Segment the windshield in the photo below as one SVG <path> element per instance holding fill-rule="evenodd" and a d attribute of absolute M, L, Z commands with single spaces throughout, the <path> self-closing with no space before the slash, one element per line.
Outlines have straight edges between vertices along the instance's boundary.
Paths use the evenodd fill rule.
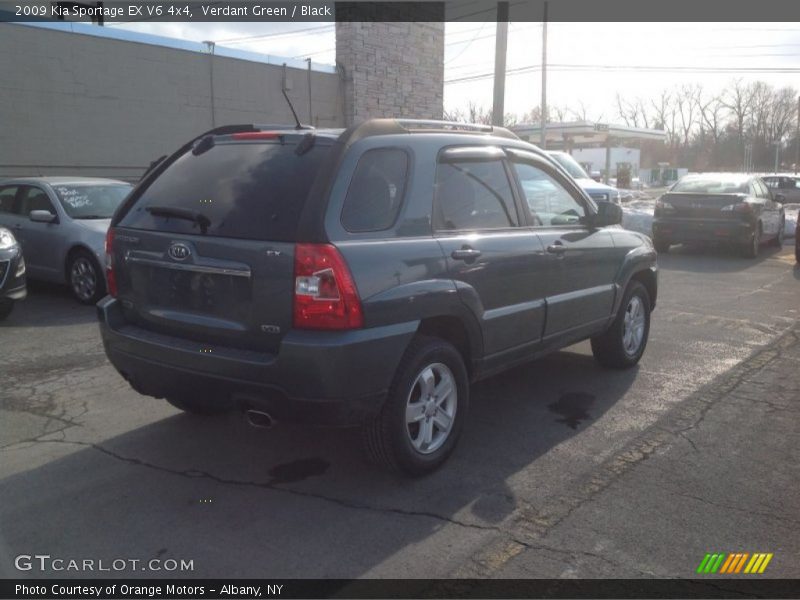
<path fill-rule="evenodd" d="M 549 156 L 557 162 L 575 179 L 589 179 L 589 176 L 575 159 L 568 154 L 561 152 L 552 152 Z"/>
<path fill-rule="evenodd" d="M 132 189 L 130 184 L 115 184 L 57 185 L 53 187 L 66 213 L 73 219 L 108 219 L 112 217 L 115 211 Z"/>
<path fill-rule="evenodd" d="M 748 189 L 747 182 L 740 179 L 727 178 L 721 177 L 689 177 L 681 180 L 669 191 L 674 192 L 692 193 L 703 194 L 730 194 L 747 193 Z"/>

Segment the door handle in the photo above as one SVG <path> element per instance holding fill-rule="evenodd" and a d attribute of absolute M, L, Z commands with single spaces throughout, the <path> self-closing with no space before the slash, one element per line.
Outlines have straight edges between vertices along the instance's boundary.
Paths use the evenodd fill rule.
<path fill-rule="evenodd" d="M 467 247 L 463 247 L 462 249 L 455 250 L 451 253 L 451 257 L 455 260 L 463 260 L 467 261 L 476 259 L 481 255 L 481 251 L 473 248 Z"/>
<path fill-rule="evenodd" d="M 546 247 L 547 252 L 551 254 L 562 255 L 566 252 L 567 248 L 560 242 L 556 242 L 553 244 Z"/>

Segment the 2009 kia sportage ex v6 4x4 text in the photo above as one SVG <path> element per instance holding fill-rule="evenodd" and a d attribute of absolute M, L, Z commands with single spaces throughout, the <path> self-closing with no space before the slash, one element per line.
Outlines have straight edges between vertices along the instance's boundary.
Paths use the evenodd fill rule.
<path fill-rule="evenodd" d="M 239 407 L 263 419 L 363 427 L 366 451 L 376 461 L 412 475 L 437 468 L 455 447 L 467 415 L 470 382 L 589 337 L 598 362 L 615 368 L 636 365 L 645 348 L 657 291 L 656 254 L 648 237 L 618 228 L 622 211 L 612 203 L 593 203 L 558 165 L 536 148 L 503 129 L 445 123 L 384 119 L 368 121 L 342 132 L 233 126 L 213 130 L 181 148 L 146 175 L 114 216 L 107 240 L 109 295 L 97 304 L 103 339 L 109 359 L 135 389 L 194 413 L 216 413 Z"/>

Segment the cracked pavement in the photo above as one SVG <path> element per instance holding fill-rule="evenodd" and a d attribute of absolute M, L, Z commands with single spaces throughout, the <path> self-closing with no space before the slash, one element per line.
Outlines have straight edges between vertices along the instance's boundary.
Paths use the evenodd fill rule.
<path fill-rule="evenodd" d="M 64 558 L 169 558 L 194 560 L 193 577 L 687 577 L 707 551 L 775 552 L 768 576 L 800 577 L 800 328 L 800 275 L 788 245 L 780 251 L 764 249 L 758 261 L 740 259 L 721 250 L 677 249 L 661 258 L 660 293 L 647 352 L 637 370 L 607 371 L 594 364 L 587 342 L 473 386 L 471 413 L 459 448 L 441 472 L 417 481 L 388 475 L 362 462 L 356 432 L 280 426 L 268 431 L 250 428 L 238 414 L 208 419 L 183 415 L 164 402 L 135 394 L 104 359 L 93 308 L 76 305 L 60 287 L 35 285 L 0 331 L 0 575 L 95 577 L 104 573 L 18 573 L 12 564 L 15 555 L 41 553 Z M 118 575 L 161 576 L 165 573 L 123 572 Z"/>

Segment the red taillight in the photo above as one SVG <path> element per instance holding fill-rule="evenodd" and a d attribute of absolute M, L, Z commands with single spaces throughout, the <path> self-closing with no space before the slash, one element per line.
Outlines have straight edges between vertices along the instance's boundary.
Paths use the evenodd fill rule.
<path fill-rule="evenodd" d="M 297 244 L 295 248 L 295 284 L 293 314 L 294 328 L 338 330 L 359 328 L 363 326 L 363 315 L 360 299 L 353 279 L 343 258 L 334 246 L 327 244 Z"/>
<path fill-rule="evenodd" d="M 110 295 L 116 298 L 117 294 L 117 287 L 114 269 L 113 258 L 113 249 L 114 229 L 109 227 L 106 234 L 105 247 L 106 277 L 107 283 L 107 290 Z"/>
<path fill-rule="evenodd" d="M 283 134 L 276 132 L 270 132 L 256 131 L 254 132 L 241 132 L 232 134 L 232 139 L 237 140 L 270 140 L 277 139 L 283 135 Z"/>

